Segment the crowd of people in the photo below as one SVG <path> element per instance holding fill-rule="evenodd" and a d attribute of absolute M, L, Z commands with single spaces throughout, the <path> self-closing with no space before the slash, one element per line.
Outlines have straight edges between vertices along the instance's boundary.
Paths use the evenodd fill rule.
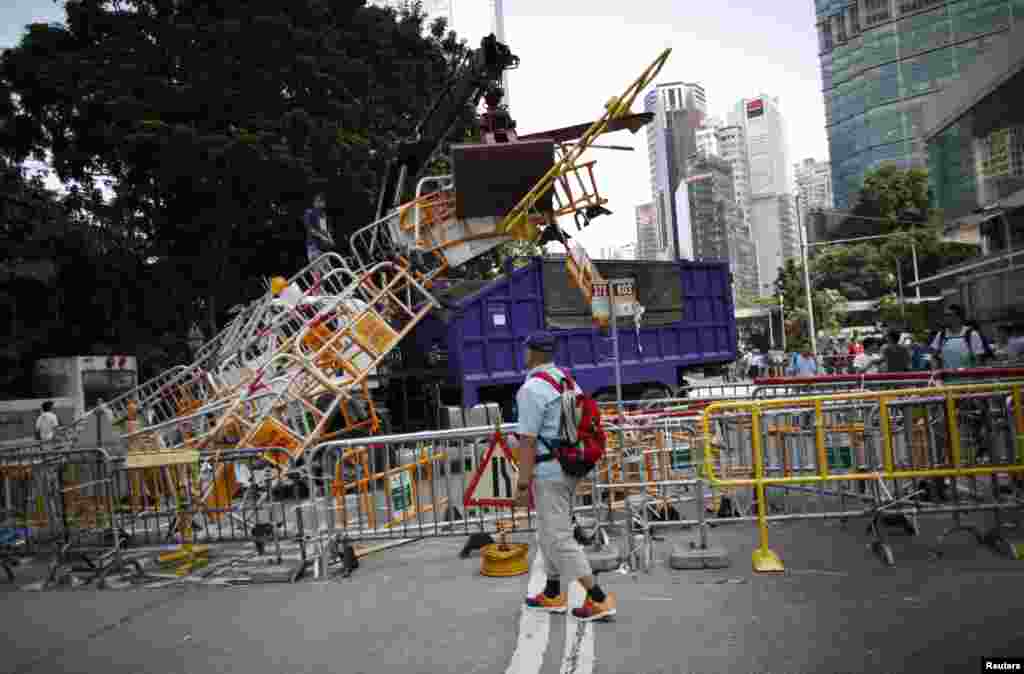
<path fill-rule="evenodd" d="M 880 334 L 859 335 L 855 332 L 847 339 L 840 337 L 826 337 L 819 345 L 819 354 L 812 353 L 808 344 L 781 357 L 771 355 L 769 340 L 762 331 L 753 333 L 743 346 L 737 374 L 751 379 L 772 374 L 801 377 L 835 374 L 905 372 L 942 369 L 958 369 L 990 365 L 1000 361 L 1010 363 L 1024 362 L 1024 323 L 1011 323 L 1001 326 L 997 341 L 993 343 L 978 324 L 967 317 L 962 306 L 953 303 L 945 309 L 942 324 L 926 335 L 913 335 L 889 328 Z"/>

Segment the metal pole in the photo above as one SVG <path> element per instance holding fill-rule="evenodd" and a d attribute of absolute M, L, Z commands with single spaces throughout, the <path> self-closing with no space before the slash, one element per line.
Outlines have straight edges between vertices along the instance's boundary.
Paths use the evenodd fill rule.
<path fill-rule="evenodd" d="M 803 266 L 808 315 L 808 327 L 810 334 L 810 342 L 812 354 L 815 359 L 817 358 L 816 332 L 814 319 L 813 300 L 809 271 L 809 267 L 802 221 L 800 217 L 800 198 L 798 194 L 795 198 L 797 218 L 798 233 L 800 237 L 801 257 Z"/>
<path fill-rule="evenodd" d="M 919 302 L 921 298 L 921 293 L 918 264 L 918 260 L 916 250 L 916 241 L 912 239 L 911 245 L 912 249 L 912 255 L 914 276 L 916 297 Z"/>
<path fill-rule="evenodd" d="M 787 350 L 784 311 L 784 296 L 781 292 L 779 295 L 780 316 L 782 349 L 784 353 Z"/>
<path fill-rule="evenodd" d="M 615 380 L 617 408 L 620 419 L 624 419 L 624 412 L 622 390 L 621 369 L 619 343 L 617 325 L 616 292 L 618 285 L 618 280 L 613 280 L 609 282 L 609 307 L 612 335 Z"/>
<path fill-rule="evenodd" d="M 896 262 L 896 266 L 898 285 L 899 300 L 901 311 L 901 316 L 905 319 L 905 301 L 903 289 L 901 266 L 898 259 Z"/>

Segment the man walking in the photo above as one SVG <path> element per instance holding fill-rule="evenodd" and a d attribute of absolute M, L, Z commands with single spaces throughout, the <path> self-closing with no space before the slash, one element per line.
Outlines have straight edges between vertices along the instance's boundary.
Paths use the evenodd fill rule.
<path fill-rule="evenodd" d="M 560 582 L 564 578 L 568 582 L 578 579 L 587 592 L 584 604 L 572 610 L 572 615 L 582 621 L 597 620 L 616 614 L 616 601 L 614 593 L 606 593 L 597 585 L 584 551 L 574 537 L 571 523 L 573 498 L 579 480 L 564 473 L 555 455 L 559 440 L 562 410 L 560 393 L 550 383 L 535 375 L 542 373 L 561 384 L 568 376 L 552 362 L 556 342 L 549 332 L 537 332 L 526 339 L 526 362 L 529 372 L 515 399 L 518 407 L 519 467 L 517 506 L 528 506 L 531 485 L 537 514 L 538 541 L 543 554 L 547 581 L 544 591 L 525 600 L 526 608 L 564 614 L 568 608 L 567 592 Z"/>

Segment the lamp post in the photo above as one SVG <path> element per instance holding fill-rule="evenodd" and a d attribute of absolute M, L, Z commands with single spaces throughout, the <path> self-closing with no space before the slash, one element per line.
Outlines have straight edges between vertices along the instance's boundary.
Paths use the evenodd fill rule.
<path fill-rule="evenodd" d="M 786 336 L 784 309 L 784 294 L 780 292 L 779 295 L 780 321 L 780 326 L 782 349 L 783 353 L 787 351 Z"/>
<path fill-rule="evenodd" d="M 797 223 L 797 227 L 800 239 L 800 249 L 803 268 L 808 314 L 808 325 L 812 355 L 817 359 L 817 348 L 813 306 L 813 298 L 810 280 L 807 250 L 804 239 L 803 223 L 800 214 L 800 195 L 798 192 L 795 196 Z"/>

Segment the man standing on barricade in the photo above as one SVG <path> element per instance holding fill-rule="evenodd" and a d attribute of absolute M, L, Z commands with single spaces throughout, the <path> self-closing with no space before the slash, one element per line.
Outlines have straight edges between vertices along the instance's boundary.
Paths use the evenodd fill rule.
<path fill-rule="evenodd" d="M 537 514 L 538 540 L 544 559 L 547 582 L 542 593 L 525 599 L 527 608 L 557 613 L 566 612 L 568 608 L 567 591 L 561 584 L 563 577 L 568 583 L 577 578 L 588 593 L 582 607 L 573 609 L 572 614 L 582 621 L 598 620 L 616 613 L 616 601 L 614 593 L 606 593 L 597 585 L 584 550 L 574 537 L 571 523 L 573 498 L 580 478 L 565 474 L 558 453 L 563 421 L 562 388 L 582 394 L 580 389 L 564 371 L 553 364 L 555 338 L 548 332 L 537 332 L 526 339 L 526 366 L 530 368 L 524 383 L 517 393 L 519 452 L 519 471 L 516 505 L 529 506 L 531 485 Z"/>

